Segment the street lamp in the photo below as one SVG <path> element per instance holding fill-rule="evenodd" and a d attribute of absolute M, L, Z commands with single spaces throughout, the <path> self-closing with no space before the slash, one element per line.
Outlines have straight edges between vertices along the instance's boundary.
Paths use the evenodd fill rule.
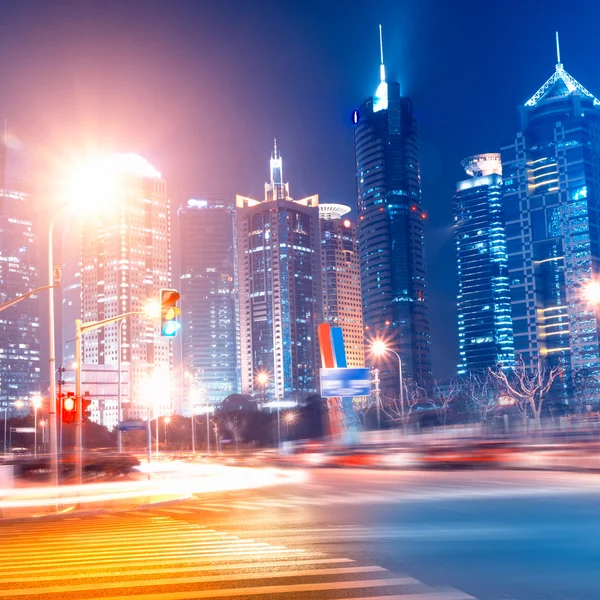
<path fill-rule="evenodd" d="M 388 347 L 383 340 L 375 340 L 370 347 L 375 356 L 382 356 L 387 352 L 394 354 L 398 360 L 399 385 L 400 387 L 400 399 L 401 415 L 403 426 L 404 428 L 405 422 L 404 398 L 403 391 L 402 368 L 402 361 L 399 353 Z M 377 410 L 378 428 L 380 425 L 380 413 L 379 400 L 377 406 Z"/>
<path fill-rule="evenodd" d="M 4 409 L 4 455 L 7 451 L 7 415 L 8 409 L 11 405 L 7 403 Z M 24 405 L 23 400 L 16 400 L 12 405 L 14 408 L 21 409 Z"/>
<path fill-rule="evenodd" d="M 31 399 L 31 403 L 34 409 L 34 457 L 37 457 L 37 412 L 40 407 L 42 403 L 42 399 L 40 394 L 34 394 Z"/>
<path fill-rule="evenodd" d="M 295 423 L 297 419 L 298 415 L 294 412 L 293 411 L 289 411 L 284 414 L 284 415 L 283 419 L 286 425 L 286 437 L 289 438 L 289 425 Z"/>
<path fill-rule="evenodd" d="M 257 374 L 256 379 L 257 383 L 262 386 L 262 404 L 266 404 L 266 385 L 269 380 L 269 375 L 266 371 L 262 371 Z"/>
<path fill-rule="evenodd" d="M 167 425 L 170 424 L 171 420 L 171 416 L 167 416 L 163 418 L 164 429 L 165 439 L 165 448 L 167 444 Z"/>
<path fill-rule="evenodd" d="M 45 448 L 46 440 L 46 432 L 47 420 L 43 419 L 39 421 L 39 425 L 42 429 L 42 450 L 46 449 Z"/>

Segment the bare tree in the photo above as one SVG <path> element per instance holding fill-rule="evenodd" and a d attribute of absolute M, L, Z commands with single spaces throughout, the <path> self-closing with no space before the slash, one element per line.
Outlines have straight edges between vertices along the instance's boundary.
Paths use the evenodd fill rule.
<path fill-rule="evenodd" d="M 481 424 L 486 422 L 489 415 L 499 408 L 498 396 L 496 386 L 496 381 L 488 371 L 484 373 L 470 373 L 461 378 L 461 386 L 468 402 L 477 408 Z"/>
<path fill-rule="evenodd" d="M 392 422 L 400 422 L 403 426 L 409 421 L 412 411 L 418 404 L 427 402 L 427 394 L 426 389 L 413 380 L 405 380 L 403 383 L 403 392 L 404 410 L 402 410 L 401 402 L 399 398 L 389 398 L 385 397 L 382 406 L 383 411 Z"/>
<path fill-rule="evenodd" d="M 246 422 L 246 418 L 245 415 L 241 416 L 228 414 L 223 419 L 223 425 L 226 430 L 230 432 L 236 447 L 236 454 L 238 453 L 239 447 L 239 443 L 242 439 L 242 432 Z"/>
<path fill-rule="evenodd" d="M 515 366 L 504 370 L 500 364 L 496 371 L 490 368 L 489 372 L 498 382 L 503 393 L 507 395 L 516 405 L 525 418 L 531 413 L 539 429 L 541 422 L 540 418 L 544 400 L 551 388 L 555 379 L 561 372 L 561 367 L 557 366 L 551 369 L 539 363 L 536 367 L 526 368 L 525 361 L 521 358 L 515 362 Z"/>
<path fill-rule="evenodd" d="M 449 405 L 460 395 L 460 386 L 458 380 L 455 378 L 451 378 L 447 384 L 443 385 L 436 380 L 434 384 L 436 392 L 435 396 L 427 398 L 427 402 L 435 409 L 440 424 L 445 425 L 447 421 L 447 416 Z"/>

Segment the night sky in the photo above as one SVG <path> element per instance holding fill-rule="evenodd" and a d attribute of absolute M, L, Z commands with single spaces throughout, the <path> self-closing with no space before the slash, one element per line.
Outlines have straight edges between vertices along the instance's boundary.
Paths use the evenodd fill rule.
<path fill-rule="evenodd" d="M 42 211 L 55 200 L 47 190 L 55 189 L 57 173 L 77 157 L 96 150 L 140 153 L 156 166 L 167 180 L 174 208 L 197 193 L 214 192 L 262 196 L 274 135 L 284 158 L 284 179 L 290 181 L 292 196 L 319 193 L 322 202 L 356 203 L 350 112 L 375 91 L 378 80 L 378 23 L 382 23 L 388 81 L 399 80 L 403 94 L 412 97 L 420 123 L 424 204 L 428 213 L 427 244 L 435 377 L 451 376 L 457 360 L 455 305 L 455 262 L 451 224 L 451 199 L 457 179 L 462 178 L 461 159 L 473 153 L 496 151 L 518 131 L 518 105 L 524 103 L 553 72 L 555 63 L 554 30 L 559 27 L 564 68 L 596 95 L 600 94 L 600 1 L 504 0 L 497 2 L 475 2 L 468 0 L 321 1 L 95 0 L 1 0 L 0 11 L 0 117 L 7 118 L 9 129 L 34 156 Z"/>

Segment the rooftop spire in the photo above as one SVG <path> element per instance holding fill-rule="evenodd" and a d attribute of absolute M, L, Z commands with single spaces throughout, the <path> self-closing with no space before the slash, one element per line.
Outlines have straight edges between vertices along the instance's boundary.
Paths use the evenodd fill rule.
<path fill-rule="evenodd" d="M 594 106 L 600 106 L 600 101 L 590 92 L 569 74 L 565 70 L 561 61 L 558 30 L 555 35 L 556 42 L 557 62 L 555 67 L 555 71 L 539 90 L 525 103 L 525 106 L 531 107 L 536 106 L 542 99 L 551 99 L 561 97 L 565 97 L 575 92 L 592 99 Z"/>
<path fill-rule="evenodd" d="M 379 24 L 379 35 L 380 57 L 380 82 L 373 99 L 373 111 L 377 112 L 388 108 L 388 93 L 383 55 L 382 26 L 383 25 Z"/>
<path fill-rule="evenodd" d="M 382 26 L 383 25 L 379 24 L 379 30 L 380 52 L 380 81 L 383 82 L 385 81 L 385 72 L 383 52 L 382 31 Z"/>
<path fill-rule="evenodd" d="M 278 158 L 277 149 L 276 137 L 274 137 L 274 143 L 273 158 L 276 159 Z"/>

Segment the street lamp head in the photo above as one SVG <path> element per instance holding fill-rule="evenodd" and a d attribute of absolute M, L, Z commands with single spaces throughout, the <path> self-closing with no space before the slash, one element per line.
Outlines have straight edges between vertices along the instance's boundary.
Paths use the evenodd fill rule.
<path fill-rule="evenodd" d="M 158 319 L 160 316 L 160 303 L 155 299 L 149 299 L 146 303 L 143 310 L 144 316 L 150 319 Z"/>
<path fill-rule="evenodd" d="M 42 398 L 40 394 L 36 394 L 31 397 L 31 403 L 34 408 L 36 410 L 40 408 L 42 404 Z"/>
<path fill-rule="evenodd" d="M 292 411 L 288 411 L 284 416 L 284 421 L 288 424 L 292 424 L 296 421 L 298 416 L 297 413 L 296 413 Z"/>
<path fill-rule="evenodd" d="M 374 355 L 376 356 L 380 356 L 384 355 L 387 351 L 388 349 L 386 343 L 382 340 L 375 340 L 371 345 L 371 349 Z"/>
<path fill-rule="evenodd" d="M 43 428 L 47 426 L 47 421 L 45 420 L 40 420 L 39 425 L 39 426 Z"/>
<path fill-rule="evenodd" d="M 268 373 L 264 372 L 260 372 L 259 374 L 258 372 L 256 379 L 259 384 L 264 385 L 269 381 L 269 377 Z"/>
<path fill-rule="evenodd" d="M 16 400 L 13 404 L 14 407 L 18 409 L 19 409 L 23 408 L 24 404 L 25 403 L 21 400 Z"/>
<path fill-rule="evenodd" d="M 166 416 L 164 419 L 164 423 L 169 424 L 170 424 L 171 420 L 171 417 L 170 416 Z"/>

